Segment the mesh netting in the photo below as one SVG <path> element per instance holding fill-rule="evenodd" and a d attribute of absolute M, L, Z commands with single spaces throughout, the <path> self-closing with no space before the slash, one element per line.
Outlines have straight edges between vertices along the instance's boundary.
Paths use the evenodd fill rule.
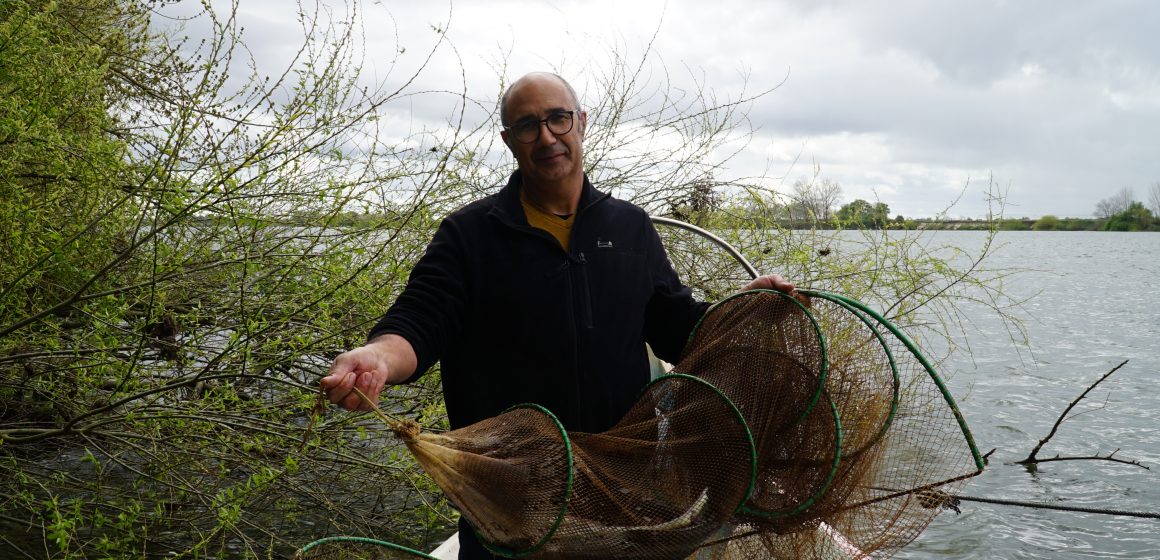
<path fill-rule="evenodd" d="M 982 470 L 982 462 L 952 399 L 922 355 L 895 326 L 855 301 L 819 291 L 790 296 L 767 290 L 734 295 L 713 307 L 698 324 L 673 374 L 660 377 L 646 388 L 633 408 L 610 430 L 597 434 L 566 432 L 548 410 L 529 404 L 476 424 L 443 434 L 421 433 L 414 423 L 396 424 L 395 431 L 474 528 L 481 542 L 498 555 L 534 558 L 885 558 L 913 540 L 940 511 L 959 484 Z"/>
<path fill-rule="evenodd" d="M 840 441 L 832 480 L 816 500 L 784 515 L 761 518 L 750 515 L 735 516 L 722 531 L 720 538 L 700 548 L 697 559 L 754 558 L 887 558 L 918 536 L 968 478 L 982 472 L 982 461 L 956 405 L 927 361 L 909 339 L 894 326 L 858 302 L 834 294 L 806 291 L 810 298 L 810 312 L 824 336 L 827 364 L 821 399 L 832 404 Z M 811 454 L 790 451 L 795 462 L 811 463 Z M 820 480 L 820 474 L 798 483 Z M 812 440 L 816 450 L 822 441 Z"/>

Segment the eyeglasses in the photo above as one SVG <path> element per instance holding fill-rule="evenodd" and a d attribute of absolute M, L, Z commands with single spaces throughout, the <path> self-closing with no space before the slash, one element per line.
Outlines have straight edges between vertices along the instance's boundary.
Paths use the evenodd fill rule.
<path fill-rule="evenodd" d="M 537 141 L 540 135 L 542 124 L 546 124 L 549 132 L 557 136 L 564 135 L 572 130 L 575 111 L 561 111 L 550 114 L 547 118 L 538 120 L 532 119 L 519 122 L 509 127 L 504 127 L 517 142 L 528 144 Z"/>

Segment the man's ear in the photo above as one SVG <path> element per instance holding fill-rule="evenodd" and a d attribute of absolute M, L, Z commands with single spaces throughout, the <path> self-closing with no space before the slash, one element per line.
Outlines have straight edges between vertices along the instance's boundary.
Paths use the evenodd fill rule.
<path fill-rule="evenodd" d="M 580 127 L 579 131 L 582 138 L 586 131 L 587 114 L 586 111 L 580 111 Z"/>
<path fill-rule="evenodd" d="M 511 151 L 512 147 L 509 137 L 507 129 L 501 129 L 500 133 L 502 141 Z"/>

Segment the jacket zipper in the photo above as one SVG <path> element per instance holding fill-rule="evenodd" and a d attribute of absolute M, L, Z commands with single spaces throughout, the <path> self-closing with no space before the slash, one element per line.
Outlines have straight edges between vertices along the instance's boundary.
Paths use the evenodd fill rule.
<path fill-rule="evenodd" d="M 583 309 L 583 324 L 586 329 L 594 329 L 591 296 L 589 284 L 589 278 L 586 265 L 587 263 L 584 253 L 580 252 L 578 255 L 578 261 L 580 273 L 580 277 L 582 292 L 581 290 Z"/>
<path fill-rule="evenodd" d="M 572 330 L 573 369 L 572 373 L 573 393 L 575 397 L 574 410 L 578 425 L 584 425 L 584 410 L 581 398 L 582 392 L 582 383 L 580 377 L 580 353 L 579 330 L 576 318 L 576 299 L 573 276 L 571 270 L 572 260 L 570 255 L 566 255 L 563 261 L 553 274 L 564 273 L 567 287 L 569 326 Z"/>
<path fill-rule="evenodd" d="M 553 271 L 547 275 L 552 276 L 562 273 L 566 273 L 568 286 L 569 310 L 573 332 L 573 378 L 575 385 L 574 392 L 576 396 L 575 408 L 578 425 L 584 425 L 585 421 L 584 407 L 581 401 L 580 358 L 580 347 L 579 326 L 576 321 L 577 309 L 573 287 L 573 276 L 569 270 L 572 264 L 586 265 L 587 261 L 583 253 L 578 253 L 575 262 L 570 253 L 566 252 L 564 261 Z M 583 326 L 588 329 L 594 328 L 593 322 L 590 290 L 588 281 L 587 266 L 582 266 L 580 279 L 583 283 Z M 590 208 L 612 196 L 606 193 L 584 207 L 577 210 L 577 217 L 573 225 L 572 238 L 578 228 L 580 215 Z M 537 235 L 545 239 L 553 239 L 549 233 L 532 227 L 522 228 L 503 220 L 510 227 Z"/>

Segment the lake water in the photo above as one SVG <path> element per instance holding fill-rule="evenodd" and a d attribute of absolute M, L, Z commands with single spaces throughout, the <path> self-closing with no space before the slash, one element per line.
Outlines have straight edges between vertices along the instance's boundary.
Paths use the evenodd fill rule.
<path fill-rule="evenodd" d="M 1034 296 L 1026 305 L 1029 345 L 1014 346 L 1000 322 L 979 312 L 968 334 L 973 356 L 955 356 L 942 369 L 983 453 L 996 448 L 986 471 L 968 484 L 963 495 L 1074 506 L 1160 513 L 1160 285 L 1160 234 L 1148 233 L 1058 232 L 1001 232 L 997 239 L 1004 245 L 990 261 L 990 267 L 1032 269 L 1013 278 L 1005 289 L 1015 296 Z M 896 557 L 910 559 L 1160 559 L 1160 520 L 1063 512 L 964 501 L 961 514 L 942 513 L 916 542 Z M 1012 463 L 1026 457 L 1040 439 L 1046 436 L 1062 410 L 1092 383 L 1124 360 L 1130 361 L 1088 395 L 1040 453 L 1038 457 L 1106 455 L 1119 449 L 1115 457 L 1140 461 L 1151 470 L 1107 461 L 1071 461 L 1044 463 L 1034 472 Z M 936 232 L 939 242 L 969 248 L 980 246 L 983 232 Z"/>

